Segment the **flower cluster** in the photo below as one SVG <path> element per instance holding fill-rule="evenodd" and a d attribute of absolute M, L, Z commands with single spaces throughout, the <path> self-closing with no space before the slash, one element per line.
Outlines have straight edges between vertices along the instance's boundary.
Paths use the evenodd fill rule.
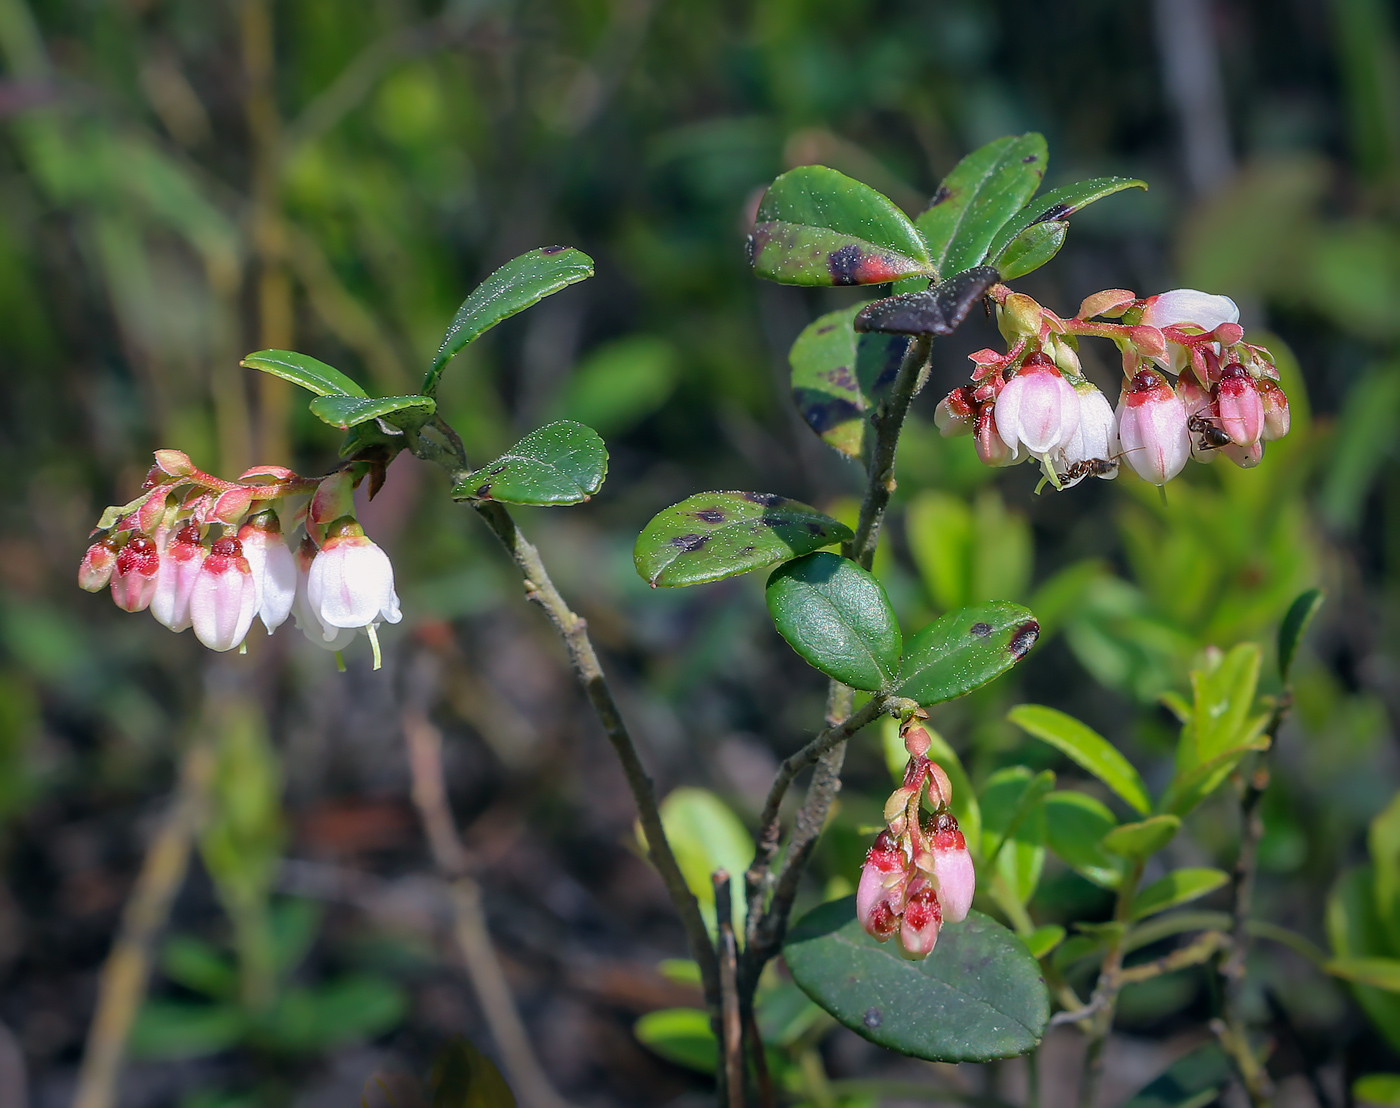
<path fill-rule="evenodd" d="M 962 921 L 970 910 L 975 888 L 975 873 L 963 834 L 949 809 L 952 788 L 944 771 L 927 757 L 931 739 L 925 729 L 916 724 L 908 724 L 901 730 L 909 756 L 902 785 L 892 793 L 885 807 L 886 829 L 881 831 L 867 854 L 857 892 L 857 916 L 864 930 L 882 943 L 898 932 L 901 947 L 907 958 L 922 959 L 934 949 L 942 923 Z M 922 799 L 926 788 L 932 812 L 923 812 Z"/>
<path fill-rule="evenodd" d="M 1289 407 L 1269 351 L 1245 342 L 1236 304 L 1227 297 L 1181 289 L 1142 299 L 1125 290 L 1110 290 L 1087 297 L 1076 317 L 1063 320 L 1028 297 L 999 286 L 993 290 L 1000 327 L 1010 346 L 1005 355 L 986 348 L 970 356 L 975 366 L 970 383 L 950 392 L 940 403 L 934 420 L 944 436 L 972 434 L 979 457 L 987 465 L 1002 466 L 1033 458 L 1056 488 L 1068 488 L 1089 476 L 1115 478 L 1121 457 L 1145 481 L 1162 486 L 1182 470 L 1188 459 L 1210 462 L 1220 453 L 1245 469 L 1259 464 L 1266 441 L 1281 438 L 1289 429 Z M 1124 378 L 1117 409 L 1082 374 L 1076 348 L 1079 336 L 1107 337 L 1120 348 Z"/>
<path fill-rule="evenodd" d="M 177 633 L 191 627 L 201 643 L 217 652 L 241 647 L 256 616 L 270 634 L 291 615 L 308 638 L 327 649 L 339 652 L 361 631 L 370 637 L 378 669 L 379 653 L 376 629 L 381 621 L 399 622 L 401 615 L 389 558 L 363 532 L 353 511 L 354 472 L 347 468 L 320 479 L 302 478 L 279 466 L 256 467 L 231 483 L 202 472 L 179 450 L 158 450 L 140 498 L 104 513 L 78 569 L 79 586 L 93 593 L 109 587 L 117 606 L 131 613 L 148 609 L 157 621 Z M 303 537 L 289 546 L 281 527 L 285 517 Z"/>

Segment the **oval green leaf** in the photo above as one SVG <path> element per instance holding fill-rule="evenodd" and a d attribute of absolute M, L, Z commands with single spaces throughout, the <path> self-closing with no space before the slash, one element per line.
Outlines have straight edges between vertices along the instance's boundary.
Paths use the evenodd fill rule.
<path fill-rule="evenodd" d="M 341 429 L 348 429 L 359 424 L 400 412 L 412 412 L 414 424 L 420 425 L 435 411 L 435 401 L 429 397 L 417 395 L 377 398 L 367 398 L 348 396 L 320 396 L 310 402 L 310 410 L 322 421 Z"/>
<path fill-rule="evenodd" d="M 820 548 L 854 538 L 850 528 L 806 505 L 774 494 L 750 492 L 709 492 L 694 495 L 656 515 L 638 537 L 634 550 L 634 562 L 641 577 L 654 587 L 677 587 L 714 581 L 796 558 Z"/>
<path fill-rule="evenodd" d="M 1065 790 L 1052 793 L 1044 799 L 1047 845 L 1061 860 L 1090 881 L 1106 888 L 1115 889 L 1120 884 L 1124 867 L 1120 860 L 1104 851 L 1102 844 L 1103 838 L 1118 825 L 1110 810 L 1098 800 L 1083 793 Z"/>
<path fill-rule="evenodd" d="M 1039 626 L 1029 609 L 1007 602 L 994 602 L 960 609 L 947 614 L 920 630 L 907 644 L 897 693 L 926 706 L 962 696 L 994 679 L 1024 657 L 1039 636 Z"/>
<path fill-rule="evenodd" d="M 1053 220 L 1034 224 L 1019 233 L 997 254 L 993 256 L 991 263 L 1001 275 L 1003 280 L 1008 281 L 1021 277 L 1044 265 L 1056 255 L 1065 242 L 1069 225 L 1067 221 Z"/>
<path fill-rule="evenodd" d="M 1279 628 L 1277 653 L 1280 677 L 1284 684 L 1288 683 L 1292 664 L 1301 638 L 1324 600 L 1322 589 L 1312 588 L 1299 595 L 1292 603 Z"/>
<path fill-rule="evenodd" d="M 1229 881 L 1229 875 L 1215 868 L 1200 867 L 1175 870 L 1138 892 L 1133 902 L 1130 920 L 1136 921 L 1196 899 L 1220 888 Z"/>
<path fill-rule="evenodd" d="M 755 227 L 749 241 L 750 260 L 758 276 L 781 283 L 818 286 L 879 284 L 917 275 L 933 275 L 926 247 L 914 225 L 889 199 L 870 187 L 825 166 L 802 166 L 779 176 L 764 196 L 757 213 Z"/>
<path fill-rule="evenodd" d="M 930 260 L 940 278 L 982 263 L 995 236 L 1035 193 L 1044 175 L 1048 154 L 1044 138 L 1036 132 L 994 140 L 965 157 L 943 181 L 926 209 L 915 222 L 928 246 Z"/>
<path fill-rule="evenodd" d="M 1038 960 L 1043 958 L 1052 952 L 1065 938 L 1067 933 L 1064 927 L 1054 924 L 1047 924 L 1038 928 L 1025 938 L 1026 945 L 1032 956 Z"/>
<path fill-rule="evenodd" d="M 529 434 L 504 455 L 471 474 L 455 487 L 452 494 L 455 499 L 491 500 L 506 503 L 530 505 L 565 505 L 586 501 L 601 488 L 607 471 L 608 453 L 601 437 L 589 427 L 569 419 L 548 424 Z"/>
<path fill-rule="evenodd" d="M 698 900 L 708 926 L 714 927 L 715 896 L 711 874 L 722 868 L 730 875 L 734 894 L 732 900 L 735 928 L 741 930 L 743 909 L 743 877 L 754 857 L 753 839 L 737 816 L 713 793 L 697 787 L 680 787 L 669 793 L 660 806 L 663 827 L 687 886 Z M 638 824 L 638 836 L 645 842 Z"/>
<path fill-rule="evenodd" d="M 989 254 L 994 257 L 1006 249 L 1012 240 L 1034 225 L 1051 221 L 1063 221 L 1090 204 L 1105 197 L 1130 188 L 1147 189 L 1147 184 L 1143 180 L 1118 177 L 1104 177 L 1091 179 L 1053 189 L 1029 203 L 999 231 L 990 245 Z"/>
<path fill-rule="evenodd" d="M 1037 738 L 1055 747 L 1083 768 L 1098 778 L 1138 812 L 1145 815 L 1152 809 L 1145 785 L 1137 771 L 1117 749 L 1090 728 L 1065 713 L 1045 706 L 1025 704 L 1014 707 L 1007 715 L 1008 720 Z"/>
<path fill-rule="evenodd" d="M 1123 824 L 1105 836 L 1102 844 L 1105 850 L 1123 857 L 1135 859 L 1145 858 L 1163 847 L 1176 835 L 1182 821 L 1174 815 L 1158 815 L 1139 822 Z"/>
<path fill-rule="evenodd" d="M 849 559 L 830 552 L 815 552 L 779 567 L 770 577 L 765 592 L 768 609 L 780 634 L 805 661 L 828 676 L 858 690 L 877 691 L 889 687 L 898 674 L 903 640 L 895 613 L 885 591 L 872 574 Z"/>
<path fill-rule="evenodd" d="M 433 394 L 446 363 L 464 347 L 487 330 L 545 297 L 593 275 L 593 260 L 575 248 L 554 246 L 532 250 L 506 263 L 484 280 L 465 300 L 449 325 L 440 348 L 424 381 L 423 392 Z"/>
<path fill-rule="evenodd" d="M 973 910 L 963 922 L 946 924 L 930 957 L 918 962 L 903 959 L 894 940 L 881 945 L 865 933 L 856 919 L 853 896 L 816 907 L 793 927 L 784 946 L 784 956 L 795 981 L 813 1000 L 845 1026 L 878 1045 L 911 1056 L 933 1061 L 983 1061 L 1023 1054 L 1039 1043 L 1049 1016 L 1049 997 L 1037 964 L 1019 938 L 987 916 Z"/>
<path fill-rule="evenodd" d="M 675 1008 L 649 1012 L 642 1016 L 633 1027 L 639 1041 L 660 1056 L 673 1063 L 707 1074 L 714 1074 L 718 1056 L 717 1043 L 706 1011 L 690 1008 Z"/>
<path fill-rule="evenodd" d="M 295 352 L 269 349 L 247 355 L 240 363 L 244 367 L 261 371 L 294 383 L 320 396 L 340 396 L 364 398 L 368 395 L 357 383 L 336 369 L 312 357 Z"/>

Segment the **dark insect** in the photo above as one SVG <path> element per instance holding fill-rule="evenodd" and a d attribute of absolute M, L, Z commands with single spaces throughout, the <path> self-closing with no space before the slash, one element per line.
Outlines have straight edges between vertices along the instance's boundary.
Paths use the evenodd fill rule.
<path fill-rule="evenodd" d="M 1226 432 L 1207 417 L 1197 413 L 1188 417 L 1187 426 L 1189 431 L 1200 436 L 1196 446 L 1202 451 L 1220 448 L 1229 444 L 1231 440 Z"/>
<path fill-rule="evenodd" d="M 1065 488 L 1090 476 L 1103 476 L 1117 470 L 1120 462 L 1115 458 L 1094 458 L 1081 460 L 1070 465 L 1062 472 L 1057 475 Z"/>

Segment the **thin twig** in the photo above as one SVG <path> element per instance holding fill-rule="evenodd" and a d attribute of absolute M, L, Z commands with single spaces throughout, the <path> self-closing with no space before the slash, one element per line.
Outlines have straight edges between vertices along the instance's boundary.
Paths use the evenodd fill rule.
<path fill-rule="evenodd" d="M 721 1035 L 723 1084 L 726 1108 L 743 1108 L 745 1072 L 742 1029 L 737 973 L 737 948 L 732 919 L 733 908 L 730 877 L 727 871 L 720 869 L 712 873 L 718 936 L 721 996 Z"/>
<path fill-rule="evenodd" d="M 1207 931 L 1192 942 L 1161 957 L 1120 970 L 1116 980 L 1120 987 L 1143 982 L 1171 972 L 1207 961 L 1217 952 L 1228 947 L 1230 943 L 1229 937 L 1220 932 Z"/>
<path fill-rule="evenodd" d="M 538 1108 L 569 1108 L 550 1083 L 532 1047 L 527 1030 L 521 1020 L 487 927 L 478 884 L 469 873 L 470 856 L 462 843 L 450 809 L 441 759 L 441 733 L 422 711 L 422 695 L 411 697 L 400 718 L 411 769 L 412 798 L 420 816 L 436 867 L 448 886 L 453 910 L 453 934 L 462 959 L 511 1082 L 525 1104 Z"/>
<path fill-rule="evenodd" d="M 1120 928 L 1108 947 L 1091 1002 L 1102 1000 L 1099 1009 L 1091 1019 L 1086 1035 L 1088 1042 L 1083 1062 L 1079 1098 L 1080 1108 L 1093 1108 L 1103 1070 L 1103 1053 L 1112 1026 L 1120 983 L 1124 953 L 1124 940 L 1131 910 L 1143 872 L 1143 861 L 1138 859 L 1124 877 L 1118 889 L 1114 917 Z"/>
<path fill-rule="evenodd" d="M 169 811 L 146 853 L 140 872 L 124 909 L 120 930 L 100 974 L 96 1012 L 87 1038 L 72 1108 L 111 1108 L 115 1100 L 130 1031 L 147 988 L 155 940 L 164 927 L 187 870 L 192 845 L 207 808 L 209 789 L 213 778 L 216 729 L 200 727 L 182 756 L 179 781 Z"/>

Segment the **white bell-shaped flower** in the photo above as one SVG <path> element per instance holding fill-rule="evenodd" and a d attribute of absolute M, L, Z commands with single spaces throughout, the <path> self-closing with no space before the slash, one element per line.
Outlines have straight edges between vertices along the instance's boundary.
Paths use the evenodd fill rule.
<path fill-rule="evenodd" d="M 195 635 L 205 646 L 217 651 L 226 651 L 242 645 L 258 606 L 257 586 L 238 539 L 226 536 L 214 542 L 199 568 L 190 596 L 189 611 Z"/>
<path fill-rule="evenodd" d="M 1079 398 L 1072 385 L 1063 377 L 1050 359 L 1043 354 L 1033 354 L 1027 358 L 1015 376 L 1005 384 L 996 398 L 996 420 L 999 433 L 1006 446 L 1015 454 L 1022 445 L 1031 454 L 1038 457 L 1066 446 L 1076 432 L 1080 416 Z"/>
<path fill-rule="evenodd" d="M 327 641 L 334 637 L 336 629 L 369 627 L 381 621 L 396 623 L 402 618 L 390 560 L 383 550 L 366 537 L 358 522 L 348 515 L 330 524 L 325 541 L 310 566 L 306 587 L 308 604 L 326 630 Z"/>
<path fill-rule="evenodd" d="M 190 601 L 199 571 L 210 550 L 201 543 L 199 526 L 190 522 L 179 529 L 171 542 L 162 553 L 155 592 L 150 603 L 150 611 L 156 620 L 173 631 L 180 632 L 191 626 Z"/>
<path fill-rule="evenodd" d="M 296 559 L 283 540 L 277 515 L 270 509 L 252 516 L 240 529 L 238 537 L 258 588 L 258 614 L 269 635 L 286 620 L 291 611 L 296 593 L 297 579 Z"/>

